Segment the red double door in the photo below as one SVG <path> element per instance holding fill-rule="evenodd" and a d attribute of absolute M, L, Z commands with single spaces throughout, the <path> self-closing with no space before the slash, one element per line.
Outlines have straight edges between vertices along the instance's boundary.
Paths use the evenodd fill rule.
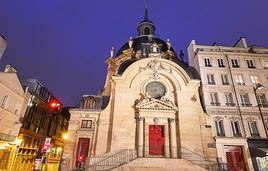
<path fill-rule="evenodd" d="M 164 126 L 162 125 L 149 125 L 149 155 L 164 155 Z"/>
<path fill-rule="evenodd" d="M 88 155 L 89 149 L 90 139 L 88 138 L 79 138 L 78 142 L 77 151 L 77 160 L 76 164 L 77 162 L 76 166 L 77 165 L 81 162 L 85 162 L 86 158 Z"/>
<path fill-rule="evenodd" d="M 225 146 L 226 152 L 227 163 L 228 171 L 246 171 L 246 168 L 244 158 L 242 147 L 238 146 Z"/>

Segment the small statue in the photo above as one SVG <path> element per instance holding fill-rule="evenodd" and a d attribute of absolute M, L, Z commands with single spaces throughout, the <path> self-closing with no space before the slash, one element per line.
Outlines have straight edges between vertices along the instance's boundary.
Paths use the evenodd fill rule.
<path fill-rule="evenodd" d="M 112 47 L 110 53 L 110 57 L 114 57 L 115 49 L 116 48 Z"/>
<path fill-rule="evenodd" d="M 133 39 L 134 38 L 130 37 L 128 42 L 129 46 L 129 48 L 132 48 L 133 44 Z"/>
<path fill-rule="evenodd" d="M 169 38 L 168 37 L 166 44 L 167 42 L 168 50 L 172 49 L 171 48 L 171 43 Z"/>

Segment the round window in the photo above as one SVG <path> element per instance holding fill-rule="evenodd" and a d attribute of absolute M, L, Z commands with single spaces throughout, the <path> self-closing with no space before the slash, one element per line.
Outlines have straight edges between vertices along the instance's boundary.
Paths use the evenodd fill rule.
<path fill-rule="evenodd" d="M 166 90 L 165 86 L 161 83 L 157 81 L 152 81 L 154 82 L 149 82 L 151 83 L 147 84 L 145 89 L 149 96 L 153 98 L 159 99 L 163 96 L 165 95 Z"/>

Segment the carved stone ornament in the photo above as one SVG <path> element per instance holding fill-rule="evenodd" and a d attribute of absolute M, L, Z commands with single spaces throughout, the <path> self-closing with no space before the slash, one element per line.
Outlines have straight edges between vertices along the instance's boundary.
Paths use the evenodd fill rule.
<path fill-rule="evenodd" d="M 169 67 L 170 68 L 165 68 L 161 62 L 159 60 L 155 59 L 150 61 L 149 61 L 145 67 L 141 67 L 139 68 L 139 72 L 141 72 L 147 69 L 149 69 L 153 71 L 152 78 L 159 78 L 158 71 L 163 70 L 168 71 L 166 72 L 172 73 L 172 69 Z"/>
<path fill-rule="evenodd" d="M 160 100 L 152 98 L 146 97 L 144 99 L 140 100 L 139 101 L 135 106 L 136 109 L 141 110 L 148 110 L 165 111 L 178 111 L 178 107 L 176 106 L 170 101 L 166 99 L 165 100 L 165 101 Z"/>

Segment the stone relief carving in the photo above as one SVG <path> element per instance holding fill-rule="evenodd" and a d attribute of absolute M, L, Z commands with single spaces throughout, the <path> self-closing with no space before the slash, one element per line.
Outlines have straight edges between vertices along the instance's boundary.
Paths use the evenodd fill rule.
<path fill-rule="evenodd" d="M 160 99 L 156 99 L 149 97 L 151 96 L 143 95 L 142 93 L 140 94 L 141 98 L 135 101 L 135 107 L 136 109 L 155 110 L 167 110 L 176 111 L 178 110 L 177 106 L 174 105 L 172 101 L 171 101 L 167 98 L 164 96 Z"/>
<path fill-rule="evenodd" d="M 147 69 L 149 69 L 153 71 L 152 78 L 160 78 L 158 74 L 158 71 L 163 70 L 168 71 L 166 72 L 172 73 L 172 69 L 170 67 L 168 68 L 164 67 L 162 63 L 159 60 L 155 59 L 150 61 L 149 61 L 145 67 L 141 67 L 139 68 L 139 72 L 141 72 Z"/>

